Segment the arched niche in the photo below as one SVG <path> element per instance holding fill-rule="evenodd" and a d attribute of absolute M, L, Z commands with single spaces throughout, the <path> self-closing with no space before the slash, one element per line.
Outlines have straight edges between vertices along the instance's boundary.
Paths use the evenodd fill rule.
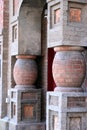
<path fill-rule="evenodd" d="M 43 8 L 45 1 L 46 0 L 24 0 L 21 5 L 20 7 L 19 14 L 18 25 L 19 23 L 18 32 L 18 49 L 20 54 L 26 54 L 37 55 L 41 55 L 41 16 Z"/>

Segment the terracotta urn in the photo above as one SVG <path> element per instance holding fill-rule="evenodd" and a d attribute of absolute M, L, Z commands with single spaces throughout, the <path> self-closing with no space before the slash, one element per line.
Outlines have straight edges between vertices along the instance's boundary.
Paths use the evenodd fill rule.
<path fill-rule="evenodd" d="M 17 60 L 14 66 L 13 73 L 13 75 L 16 85 L 26 85 L 24 86 L 29 85 L 34 85 L 35 82 L 37 78 L 37 72 L 38 74 L 37 68 L 36 61 L 35 63 L 36 56 L 24 55 L 20 55 L 16 56 Z"/>
<path fill-rule="evenodd" d="M 84 56 L 82 55 L 82 51 L 84 51 L 84 48 L 80 47 L 68 46 L 62 46 L 58 47 L 55 47 L 54 49 L 56 53 L 54 59 L 52 69 L 53 77 L 57 87 L 55 88 L 56 91 L 58 88 L 58 87 L 61 88 L 78 88 L 76 89 L 80 88 L 83 82 L 85 77 L 86 68 L 85 59 L 84 61 Z"/>

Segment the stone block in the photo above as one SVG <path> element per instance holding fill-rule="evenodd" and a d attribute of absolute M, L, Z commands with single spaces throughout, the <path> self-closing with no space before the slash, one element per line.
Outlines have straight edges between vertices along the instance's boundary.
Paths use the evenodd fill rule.
<path fill-rule="evenodd" d="M 65 92 L 48 92 L 47 95 L 47 119 L 46 130 L 78 130 L 76 129 L 80 130 L 84 130 L 87 129 L 87 122 L 86 124 L 87 120 L 87 93 L 79 92 L 67 92 L 69 93 Z M 52 104 L 49 102 L 53 99 L 54 101 L 52 102 L 56 102 L 60 101 L 59 102 L 58 104 Z M 58 98 L 55 98 L 56 97 Z"/>
<path fill-rule="evenodd" d="M 7 118 L 2 118 L 4 119 L 0 119 L 0 130 L 9 130 L 9 122 Z"/>
<path fill-rule="evenodd" d="M 11 115 L 10 116 L 11 120 L 15 120 L 13 121 L 17 123 L 21 121 L 33 123 L 40 122 L 41 116 L 41 91 L 40 89 L 36 89 L 22 88 L 18 87 L 20 88 L 11 89 L 11 99 L 10 103 L 11 111 L 10 110 Z"/>
<path fill-rule="evenodd" d="M 51 1 L 53 0 L 47 0 L 48 4 L 48 46 L 49 48 L 62 45 L 68 45 L 83 46 L 87 46 L 87 37 L 86 39 L 87 33 L 87 29 L 86 31 L 87 25 L 86 23 L 87 19 L 87 1 L 83 0 L 85 1 L 78 0 L 78 3 L 77 0 L 71 0 L 69 1 L 65 0 L 61 0 L 55 1 L 57 0 Z M 83 30 L 85 31 L 82 31 Z"/>
<path fill-rule="evenodd" d="M 35 123 L 37 124 L 33 123 L 32 124 L 26 123 L 22 123 L 16 124 L 11 122 L 9 125 L 9 130 L 45 130 L 45 123 Z"/>

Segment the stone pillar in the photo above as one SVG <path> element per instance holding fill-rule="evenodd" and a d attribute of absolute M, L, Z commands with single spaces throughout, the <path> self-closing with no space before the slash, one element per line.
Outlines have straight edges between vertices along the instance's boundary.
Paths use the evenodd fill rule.
<path fill-rule="evenodd" d="M 86 22 L 87 18 L 87 1 L 75 0 L 66 1 L 68 0 L 47 0 L 48 6 L 48 35 L 48 46 L 49 48 L 53 48 L 56 53 L 53 62 L 52 70 L 53 74 L 53 77 L 57 87 L 54 90 L 54 92 L 48 92 L 47 95 L 47 129 L 45 130 L 86 130 L 87 128 L 87 92 L 83 92 L 82 89 L 82 85 L 85 79 L 86 67 L 85 61 L 83 56 L 82 53 L 87 46 L 87 32 L 86 30 L 87 26 Z"/>
<path fill-rule="evenodd" d="M 58 46 L 60 47 L 55 47 L 54 50 L 56 53 L 53 62 L 52 70 L 53 74 L 53 77 L 57 87 L 54 90 L 54 92 L 48 92 L 47 95 L 47 130 L 82 130 L 80 129 L 85 130 L 87 127 L 86 120 L 87 122 L 87 114 L 86 116 L 87 109 L 86 111 L 87 105 L 86 101 L 87 99 L 87 94 L 86 92 L 82 92 L 82 88 L 81 87 L 85 77 L 86 68 L 86 64 L 83 56 L 82 53 L 84 50 L 84 48 L 82 47 L 70 46 Z"/>
<path fill-rule="evenodd" d="M 42 55 L 41 50 L 41 17 L 43 9 L 43 7 L 45 3 L 45 1 L 41 0 L 36 0 L 38 1 L 32 0 L 33 1 L 17 0 L 11 0 L 10 2 L 9 0 L 10 16 L 10 21 L 9 23 L 10 27 L 9 31 L 10 33 L 9 37 L 10 47 L 10 54 L 12 59 L 11 63 L 14 64 L 13 61 L 14 57 L 18 58 L 15 64 L 14 69 L 14 71 L 12 66 L 11 69 L 12 71 L 13 69 L 13 77 L 11 77 L 12 85 L 10 91 L 11 92 L 10 95 L 10 117 L 9 130 L 25 130 L 23 129 L 30 130 L 44 130 L 45 128 L 45 123 L 42 123 L 41 120 L 41 89 L 36 89 L 36 83 L 35 85 L 38 76 L 38 72 L 36 63 L 35 60 L 37 55 L 38 57 Z M 14 81 L 15 81 L 15 84 L 17 85 L 14 85 Z M 25 32 L 23 31 L 26 30 Z M 14 80 L 13 79 L 14 76 Z"/>
<path fill-rule="evenodd" d="M 14 66 L 13 72 L 13 76 L 16 84 L 14 88 L 11 88 L 10 92 L 11 92 L 10 102 L 10 106 L 11 110 L 10 113 L 10 117 L 9 130 L 21 130 L 25 129 L 28 130 L 28 129 L 32 130 L 36 130 L 40 129 L 41 130 L 45 130 L 45 124 L 43 123 L 41 123 L 41 89 L 36 89 L 35 83 L 37 79 L 38 74 L 38 70 L 37 65 L 35 60 L 36 58 L 36 56 L 28 55 L 20 55 L 16 56 L 17 60 Z"/>
<path fill-rule="evenodd" d="M 55 82 L 57 86 L 54 90 L 54 92 L 48 92 L 47 95 L 47 130 L 82 130 L 80 129 L 85 130 L 87 127 L 86 120 L 87 122 L 87 114 L 86 116 L 87 109 L 86 111 L 87 104 L 86 106 L 87 93 L 83 92 L 81 86 L 85 78 L 86 66 L 83 54 L 82 56 L 82 51 L 84 51 L 84 48 L 82 47 L 70 46 L 58 46 L 60 47 L 55 47 L 54 49 L 56 53 L 53 62 L 52 70 L 53 72 L 53 77 Z"/>

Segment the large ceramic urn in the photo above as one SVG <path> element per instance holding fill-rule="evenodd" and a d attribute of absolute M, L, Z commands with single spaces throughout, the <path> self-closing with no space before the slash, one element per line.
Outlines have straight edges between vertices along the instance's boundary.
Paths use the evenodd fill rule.
<path fill-rule="evenodd" d="M 23 84 L 23 88 L 25 86 L 30 86 L 34 85 L 37 78 L 37 66 L 35 61 L 36 57 L 37 56 L 23 55 L 20 55 L 16 56 L 17 60 L 14 66 L 13 75 L 15 82 L 17 86 L 20 85 L 22 86 Z"/>
<path fill-rule="evenodd" d="M 62 46 L 58 47 L 55 47 L 54 49 L 56 53 L 54 59 L 52 69 L 53 73 L 53 77 L 57 87 L 56 86 L 55 90 L 61 90 L 59 89 L 64 90 L 65 88 L 65 91 L 69 89 L 74 90 L 80 90 L 80 88 L 84 80 L 86 70 L 86 66 L 84 58 L 83 54 L 82 56 L 82 52 L 84 49 L 83 47 L 67 46 Z"/>

